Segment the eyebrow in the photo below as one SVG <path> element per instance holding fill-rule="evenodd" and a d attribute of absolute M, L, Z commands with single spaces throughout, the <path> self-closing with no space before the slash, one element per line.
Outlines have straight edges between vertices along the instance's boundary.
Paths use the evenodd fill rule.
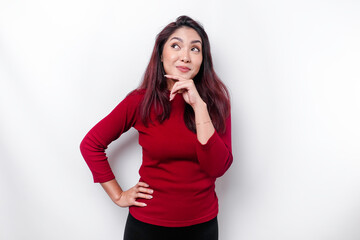
<path fill-rule="evenodd" d="M 182 42 L 184 41 L 180 38 L 178 37 L 174 37 L 169 40 L 171 40 L 175 39 L 181 42 Z M 191 41 L 192 45 L 194 43 L 200 43 L 201 45 L 201 41 L 199 40 L 195 40 Z"/>

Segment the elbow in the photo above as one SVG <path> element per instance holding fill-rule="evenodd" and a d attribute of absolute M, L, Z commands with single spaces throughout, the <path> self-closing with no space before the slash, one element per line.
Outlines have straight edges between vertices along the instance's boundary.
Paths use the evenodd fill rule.
<path fill-rule="evenodd" d="M 230 167 L 231 166 L 233 161 L 233 157 L 231 153 L 229 153 L 229 155 L 226 160 L 224 165 L 221 167 L 219 169 L 217 176 L 217 178 L 223 176 Z"/>
<path fill-rule="evenodd" d="M 106 148 L 95 135 L 91 134 L 87 134 L 83 139 L 80 144 L 80 151 L 84 157 L 85 153 L 86 154 L 97 152 L 104 152 Z"/>
<path fill-rule="evenodd" d="M 208 176 L 214 178 L 218 178 L 224 175 L 225 173 L 230 167 L 231 166 L 233 161 L 233 157 L 231 153 L 227 153 L 229 154 L 224 158 L 224 162 L 223 160 L 221 165 L 220 163 L 219 165 L 210 167 L 209 165 L 205 168 L 204 169 Z"/>
<path fill-rule="evenodd" d="M 87 148 L 87 144 L 86 137 L 80 142 L 79 148 L 82 155 L 84 155 L 85 152 L 88 147 Z"/>
<path fill-rule="evenodd" d="M 87 134 L 81 142 L 79 146 L 80 151 L 86 162 L 89 155 L 92 155 L 102 149 L 98 147 L 95 143 Z"/>
<path fill-rule="evenodd" d="M 84 138 L 80 143 L 79 148 L 81 153 L 83 153 L 84 147 L 85 147 L 84 144 L 85 146 L 84 140 Z"/>

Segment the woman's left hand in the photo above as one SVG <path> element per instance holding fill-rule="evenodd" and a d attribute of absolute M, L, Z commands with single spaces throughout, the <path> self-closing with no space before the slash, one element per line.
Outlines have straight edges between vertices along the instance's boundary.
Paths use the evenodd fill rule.
<path fill-rule="evenodd" d="M 172 89 L 170 93 L 170 102 L 174 98 L 176 94 L 181 93 L 186 103 L 187 103 L 193 107 L 204 102 L 200 96 L 192 79 L 187 79 L 179 76 L 171 75 L 165 75 L 165 77 L 176 80 L 178 81 L 174 84 Z"/>

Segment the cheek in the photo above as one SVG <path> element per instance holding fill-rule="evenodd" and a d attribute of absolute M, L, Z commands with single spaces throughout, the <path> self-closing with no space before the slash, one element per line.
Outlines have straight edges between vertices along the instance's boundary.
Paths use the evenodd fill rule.
<path fill-rule="evenodd" d="M 200 69 L 202 62 L 202 57 L 200 57 L 196 59 L 196 63 L 195 61 L 198 71 Z"/>
<path fill-rule="evenodd" d="M 176 54 L 170 52 L 166 50 L 164 50 L 163 53 L 163 62 L 165 63 L 169 63 L 173 62 L 177 58 Z"/>
<path fill-rule="evenodd" d="M 175 54 L 170 54 L 167 56 L 168 62 L 173 62 L 177 60 L 177 55 Z"/>
<path fill-rule="evenodd" d="M 195 60 L 197 61 L 193 61 L 194 65 L 193 64 L 194 68 L 193 74 L 192 78 L 194 78 L 199 72 L 202 62 L 202 58 L 200 59 Z"/>

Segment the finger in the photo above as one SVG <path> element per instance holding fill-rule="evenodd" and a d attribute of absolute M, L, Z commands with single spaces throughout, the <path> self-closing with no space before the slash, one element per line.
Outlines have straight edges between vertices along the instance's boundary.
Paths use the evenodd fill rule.
<path fill-rule="evenodd" d="M 137 198 L 151 199 L 154 197 L 151 195 L 141 193 L 137 193 Z"/>
<path fill-rule="evenodd" d="M 191 85 L 191 81 L 190 80 L 186 80 L 188 81 L 176 82 L 173 86 L 172 91 L 179 91 L 180 89 L 184 89 L 184 88 L 188 89 Z"/>
<path fill-rule="evenodd" d="M 189 90 L 191 86 L 191 82 L 179 82 L 175 83 L 170 93 L 170 100 L 172 100 L 175 95 L 175 94 L 180 93 L 182 93 Z"/>
<path fill-rule="evenodd" d="M 172 101 L 176 94 L 177 93 L 170 93 L 169 100 L 170 101 Z"/>
<path fill-rule="evenodd" d="M 181 82 L 176 82 L 173 86 L 173 87 L 170 93 L 170 101 L 174 98 L 176 94 L 180 93 L 181 94 L 187 91 L 191 88 L 192 80 L 185 80 Z"/>
<path fill-rule="evenodd" d="M 138 187 L 149 187 L 149 185 L 147 183 L 143 182 L 139 182 L 135 185 Z"/>
<path fill-rule="evenodd" d="M 134 201 L 133 205 L 135 206 L 142 207 L 143 207 L 147 206 L 147 204 L 142 202 Z"/>
<path fill-rule="evenodd" d="M 182 93 L 186 92 L 186 90 L 180 89 L 176 91 L 175 90 L 172 94 L 171 92 L 170 95 L 169 99 L 171 102 L 174 98 L 176 94 L 184 94 Z"/>
<path fill-rule="evenodd" d="M 181 93 L 183 93 L 179 91 L 181 90 L 174 90 L 174 87 L 170 93 L 169 99 L 171 102 L 174 98 L 176 94 Z"/>
<path fill-rule="evenodd" d="M 182 77 L 174 75 L 164 75 L 165 77 L 180 81 L 183 81 L 188 80 L 190 79 L 186 79 Z"/>
<path fill-rule="evenodd" d="M 139 187 L 138 190 L 139 192 L 152 194 L 153 192 L 153 190 L 148 188 Z"/>
<path fill-rule="evenodd" d="M 172 101 L 174 99 L 175 95 L 179 93 L 180 94 L 184 92 L 182 91 L 183 92 L 179 92 L 182 90 L 178 90 L 178 91 L 171 92 L 170 95 L 169 100 Z"/>

